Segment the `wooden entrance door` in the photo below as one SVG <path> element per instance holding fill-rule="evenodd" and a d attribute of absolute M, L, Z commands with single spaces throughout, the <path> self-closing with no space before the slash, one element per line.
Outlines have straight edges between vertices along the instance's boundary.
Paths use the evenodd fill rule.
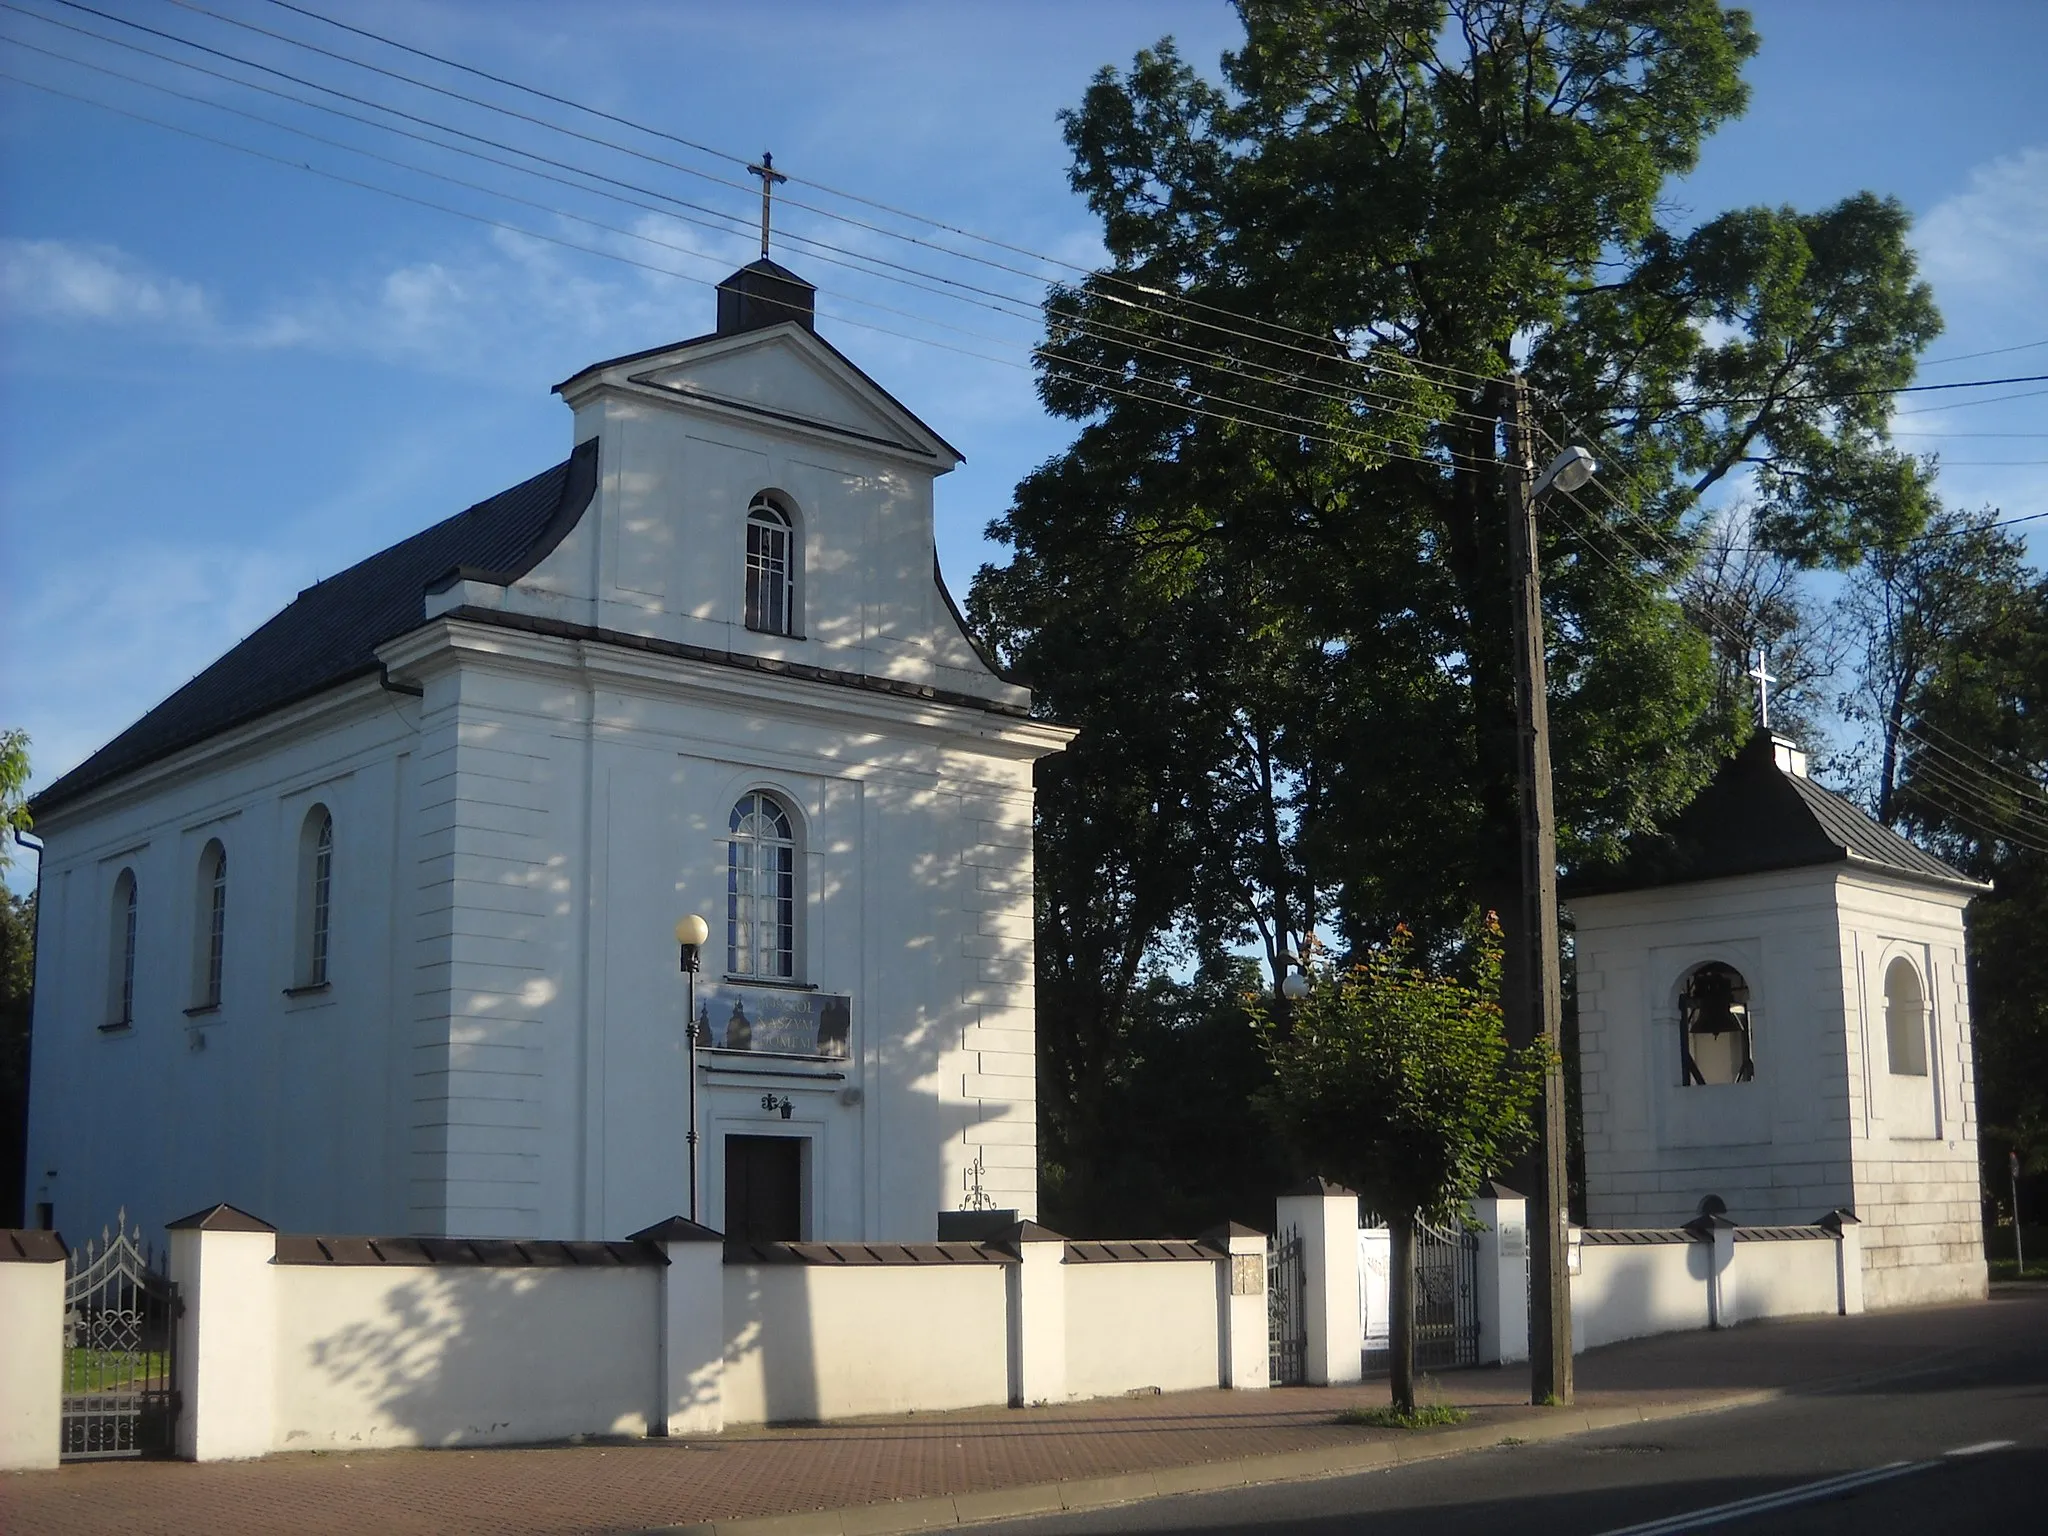
<path fill-rule="evenodd" d="M 725 1230 L 729 1240 L 747 1242 L 802 1241 L 802 1137 L 730 1135 L 725 1138 Z"/>

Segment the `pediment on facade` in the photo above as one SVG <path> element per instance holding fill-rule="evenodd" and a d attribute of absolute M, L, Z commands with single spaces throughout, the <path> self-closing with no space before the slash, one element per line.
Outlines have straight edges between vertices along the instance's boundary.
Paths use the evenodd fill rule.
<path fill-rule="evenodd" d="M 917 456 L 943 472 L 962 460 L 959 453 L 829 344 L 798 324 L 788 323 L 728 336 L 714 336 L 598 366 L 560 387 L 571 402 L 593 386 L 607 384 L 668 395 L 681 404 L 814 430 Z"/>

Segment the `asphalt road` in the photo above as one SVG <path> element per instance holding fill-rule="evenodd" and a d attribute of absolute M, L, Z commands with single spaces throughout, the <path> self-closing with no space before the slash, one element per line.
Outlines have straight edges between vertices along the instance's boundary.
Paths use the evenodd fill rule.
<path fill-rule="evenodd" d="M 1501 1532 L 1650 1536 L 1708 1528 L 1751 1536 L 1973 1532 L 2034 1536 L 2048 1531 L 2048 1290 L 1984 1309 L 1984 1328 L 1968 1344 L 1907 1374 L 1763 1405 L 1537 1444 L 1517 1445 L 1360 1475 L 1172 1498 L 1091 1513 L 1003 1523 L 989 1529 L 1027 1536 L 1078 1536 L 1082 1533 L 1252 1531 L 1288 1536 L 1424 1531 L 1430 1536 L 1500 1536 Z"/>

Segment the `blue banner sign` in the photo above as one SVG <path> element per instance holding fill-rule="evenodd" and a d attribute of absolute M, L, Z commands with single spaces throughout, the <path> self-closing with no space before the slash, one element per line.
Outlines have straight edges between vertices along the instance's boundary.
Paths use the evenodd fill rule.
<path fill-rule="evenodd" d="M 699 1045 L 711 1049 L 842 1059 L 849 1056 L 850 996 L 804 990 L 710 983 L 697 987 Z"/>

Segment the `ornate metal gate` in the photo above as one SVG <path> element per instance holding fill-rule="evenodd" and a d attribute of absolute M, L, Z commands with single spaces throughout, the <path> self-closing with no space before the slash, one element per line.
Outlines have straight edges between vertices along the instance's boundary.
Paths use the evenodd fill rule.
<path fill-rule="evenodd" d="M 174 1383 L 177 1288 L 163 1268 L 165 1256 L 142 1247 L 140 1228 L 128 1231 L 124 1208 L 114 1228 L 72 1253 L 67 1272 L 64 1323 L 64 1366 L 61 1456 L 66 1460 L 134 1457 L 171 1451 L 178 1403 Z"/>
<path fill-rule="evenodd" d="M 1477 1271 L 1477 1236 L 1471 1232 L 1438 1228 L 1426 1222 L 1416 1223 L 1415 1319 L 1416 1323 L 1415 1368 L 1436 1370 L 1476 1364 L 1478 1359 Z"/>
<path fill-rule="evenodd" d="M 1306 1332 L 1305 1277 L 1302 1239 L 1298 1230 L 1290 1229 L 1276 1236 L 1269 1249 L 1267 1284 L 1269 1331 L 1269 1372 L 1272 1385 L 1301 1384 L 1305 1378 Z"/>
<path fill-rule="evenodd" d="M 1474 1233 L 1440 1228 L 1419 1220 L 1416 1225 L 1414 1286 L 1415 1336 L 1414 1366 L 1418 1371 L 1448 1369 L 1477 1363 L 1479 1351 L 1477 1303 L 1477 1237 Z M 1390 1370 L 1390 1348 L 1386 1336 L 1372 1327 L 1368 1319 L 1362 1365 L 1367 1376 L 1383 1376 Z M 1361 1291 L 1367 1293 L 1371 1284 L 1362 1247 L 1361 1252 Z"/>

